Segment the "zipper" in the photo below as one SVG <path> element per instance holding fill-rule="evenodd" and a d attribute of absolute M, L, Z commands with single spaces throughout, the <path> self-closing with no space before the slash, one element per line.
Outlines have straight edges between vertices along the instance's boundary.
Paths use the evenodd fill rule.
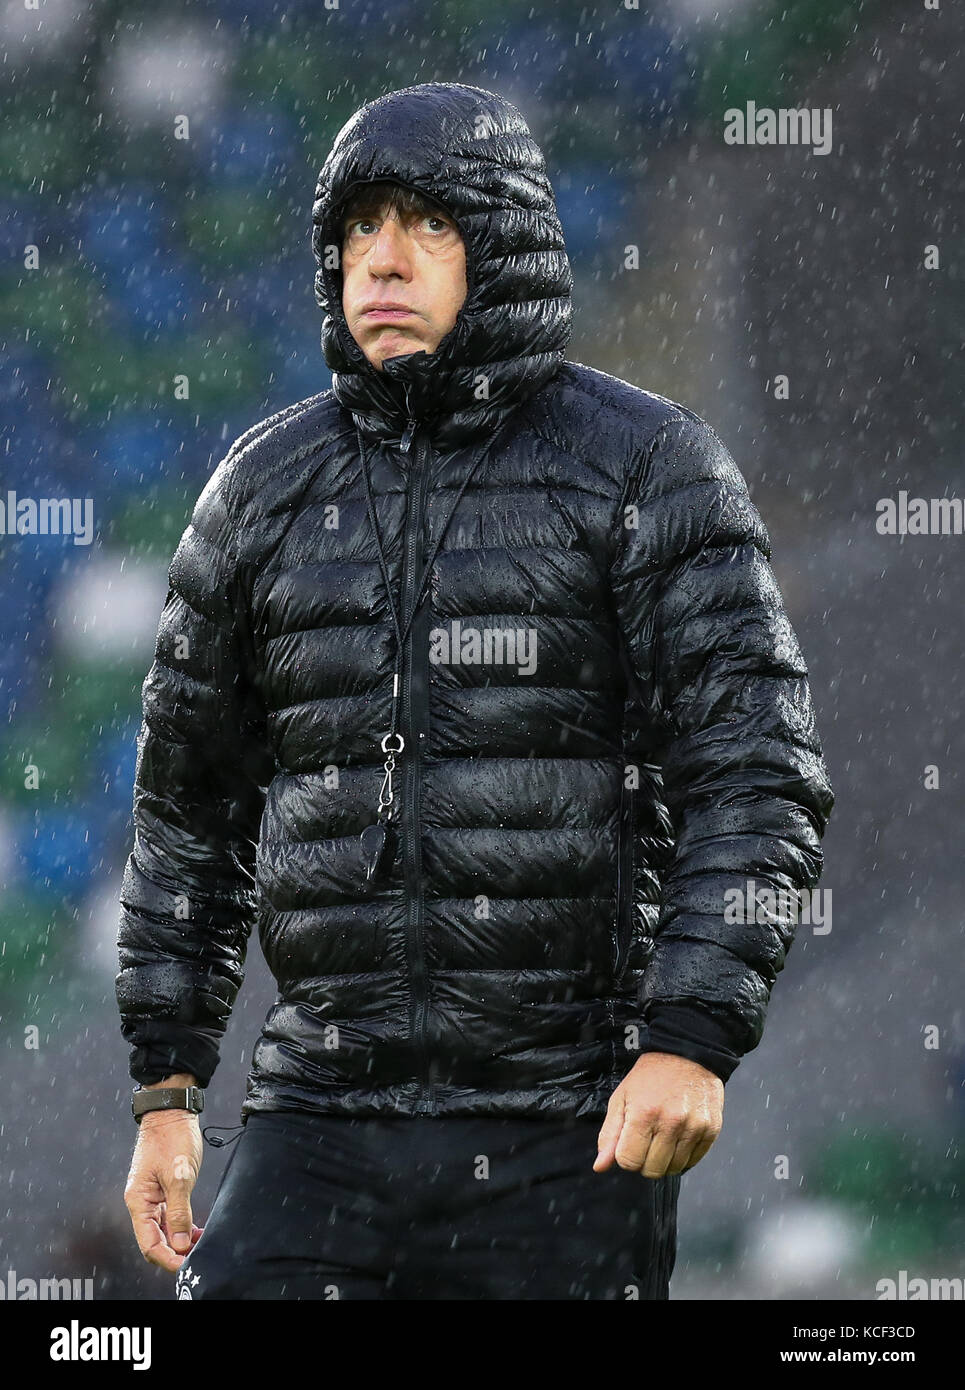
<path fill-rule="evenodd" d="M 404 765 L 403 800 L 403 856 L 406 891 L 406 929 L 411 990 L 410 1031 L 422 1072 L 415 1113 L 435 1115 L 437 1106 L 425 1040 L 429 999 L 428 976 L 424 939 L 424 906 L 421 849 L 421 755 L 428 728 L 428 597 L 412 620 L 403 660 L 402 685 L 402 725 L 407 755 Z M 404 557 L 402 612 L 409 613 L 424 560 L 423 539 L 426 489 L 429 471 L 429 450 L 416 420 L 410 416 L 399 446 L 410 462 Z"/>
<path fill-rule="evenodd" d="M 630 945 L 633 881 L 633 841 L 634 835 L 633 790 L 624 784 L 621 789 L 618 856 L 618 894 L 616 934 L 616 955 L 614 967 L 614 981 L 618 986 L 626 969 Z"/>

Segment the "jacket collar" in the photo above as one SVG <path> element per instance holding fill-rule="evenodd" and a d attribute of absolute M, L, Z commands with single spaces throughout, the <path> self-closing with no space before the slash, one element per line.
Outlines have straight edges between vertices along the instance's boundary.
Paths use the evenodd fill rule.
<path fill-rule="evenodd" d="M 519 111 L 503 98 L 482 89 L 454 83 L 430 83 L 395 91 L 364 105 L 341 129 L 319 176 L 312 213 L 316 300 L 323 311 L 321 342 L 336 398 L 366 434 L 385 440 L 400 439 L 409 418 L 416 418 L 438 447 L 455 448 L 491 433 L 522 402 L 549 381 L 563 362 L 570 333 L 572 274 L 543 156 Z M 467 294 L 454 326 L 431 355 L 422 351 L 386 360 L 380 372 L 369 363 L 349 331 L 341 306 L 339 205 L 356 184 L 385 179 L 421 190 L 446 205 L 460 228 L 466 248 Z"/>

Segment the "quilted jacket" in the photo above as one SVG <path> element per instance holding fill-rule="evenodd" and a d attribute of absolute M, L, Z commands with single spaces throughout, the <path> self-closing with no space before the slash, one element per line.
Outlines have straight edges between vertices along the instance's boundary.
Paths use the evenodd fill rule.
<path fill-rule="evenodd" d="M 365 104 L 340 132 L 319 177 L 311 221 L 322 344 L 333 385 L 256 424 L 234 441 L 202 492 L 171 564 L 153 664 L 145 680 L 134 794 L 134 841 L 121 888 L 116 993 L 134 1079 L 146 1083 L 183 1070 L 209 1084 L 254 929 L 278 991 L 255 1043 L 241 1115 L 279 1108 L 345 1114 L 603 1116 L 611 1093 L 643 1051 L 671 1052 L 699 1062 L 725 1080 L 761 1037 L 769 996 L 795 934 L 797 905 L 822 873 L 821 839 L 833 802 L 802 657 L 771 568 L 769 536 L 735 462 L 710 425 L 685 406 L 567 358 L 573 280 L 543 157 L 518 110 L 492 93 L 459 84 L 422 84 Z M 385 177 L 427 192 L 450 208 L 466 241 L 468 294 L 455 326 L 433 354 L 413 353 L 372 368 L 348 332 L 340 304 L 338 201 L 357 183 Z M 372 860 L 379 808 L 394 702 L 400 739 L 384 850 Z M 772 889 L 783 909 L 735 913 L 749 886 Z M 388 591 L 409 627 L 399 662 Z"/>

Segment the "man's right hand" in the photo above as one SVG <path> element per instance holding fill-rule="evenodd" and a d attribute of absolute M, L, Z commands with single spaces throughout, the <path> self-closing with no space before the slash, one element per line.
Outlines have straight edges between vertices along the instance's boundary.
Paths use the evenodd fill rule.
<path fill-rule="evenodd" d="M 193 1225 L 190 1198 L 201 1167 L 203 1145 L 198 1116 L 188 1110 L 154 1110 L 141 1116 L 138 1136 L 124 1195 L 138 1245 L 145 1259 L 171 1272 L 177 1272 L 204 1229 Z M 178 1075 L 145 1089 L 156 1089 L 161 1086 L 187 1086 L 196 1084 L 195 1078 Z"/>

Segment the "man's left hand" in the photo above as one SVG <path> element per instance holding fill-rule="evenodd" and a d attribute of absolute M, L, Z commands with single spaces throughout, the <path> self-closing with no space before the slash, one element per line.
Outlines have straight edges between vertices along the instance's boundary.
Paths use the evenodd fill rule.
<path fill-rule="evenodd" d="M 694 1061 L 675 1055 L 653 1051 L 642 1055 L 611 1096 L 606 1117 L 598 1137 L 598 1154 L 592 1170 L 603 1172 L 615 1161 L 619 1167 L 653 1178 L 682 1173 L 695 1165 L 709 1150 L 722 1128 L 724 1086 L 719 1077 Z"/>

